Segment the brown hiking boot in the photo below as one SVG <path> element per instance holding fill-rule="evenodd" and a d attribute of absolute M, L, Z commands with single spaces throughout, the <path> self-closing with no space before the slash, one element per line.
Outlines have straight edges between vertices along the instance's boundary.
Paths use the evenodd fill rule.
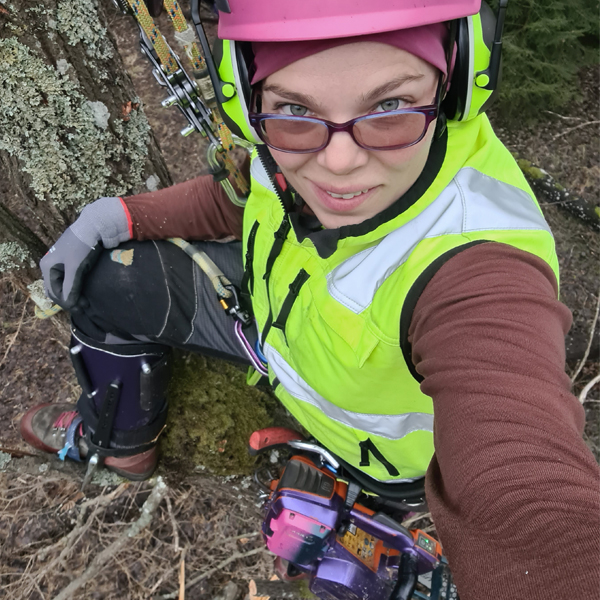
<path fill-rule="evenodd" d="M 20 431 L 23 438 L 30 445 L 45 452 L 57 454 L 62 461 L 67 457 L 77 461 L 83 461 L 87 456 L 88 448 L 83 435 L 83 424 L 75 405 L 66 403 L 46 403 L 31 408 L 22 418 L 20 424 Z M 105 467 L 121 476 L 134 481 L 140 481 L 149 478 L 155 470 L 158 459 L 158 448 L 154 447 L 149 450 L 132 456 L 118 458 L 112 457 L 105 457 L 104 462 Z"/>

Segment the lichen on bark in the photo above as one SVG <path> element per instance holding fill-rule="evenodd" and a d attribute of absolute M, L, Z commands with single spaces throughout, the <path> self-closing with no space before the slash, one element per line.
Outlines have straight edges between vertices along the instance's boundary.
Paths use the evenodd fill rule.
<path fill-rule="evenodd" d="M 22 268 L 25 265 L 29 265 L 31 258 L 27 249 L 17 242 L 12 241 L 10 242 L 0 243 L 0 273 L 9 271 L 9 270 Z"/>
<path fill-rule="evenodd" d="M 142 183 L 144 167 L 148 153 L 149 125 L 145 116 L 140 110 L 132 111 L 125 123 L 118 114 L 111 128 L 98 120 L 98 101 L 93 102 L 83 94 L 80 84 L 46 63 L 37 53 L 14 37 L 0 39 L 0 138 L 0 148 L 19 159 L 23 171 L 29 175 L 31 188 L 38 200 L 51 200 L 60 210 L 73 206 L 80 207 L 91 200 L 101 196 L 119 196 Z M 123 161 L 130 163 L 126 174 L 117 174 L 110 164 Z"/>
<path fill-rule="evenodd" d="M 104 59 L 113 58 L 113 49 L 106 37 L 106 28 L 102 27 L 97 17 L 97 3 L 93 0 L 60 0 L 57 5 L 56 14 L 56 31 L 66 36 L 70 45 L 75 45 L 81 42 L 86 54 L 95 58 Z"/>

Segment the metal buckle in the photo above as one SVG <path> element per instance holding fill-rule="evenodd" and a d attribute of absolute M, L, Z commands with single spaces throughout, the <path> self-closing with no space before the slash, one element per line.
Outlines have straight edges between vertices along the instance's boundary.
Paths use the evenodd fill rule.
<path fill-rule="evenodd" d="M 220 302 L 227 314 L 232 316 L 238 320 L 244 325 L 251 325 L 252 319 L 248 311 L 242 309 L 240 304 L 237 290 L 233 284 L 232 284 L 222 286 L 226 289 L 233 295 L 229 298 L 219 298 Z"/>

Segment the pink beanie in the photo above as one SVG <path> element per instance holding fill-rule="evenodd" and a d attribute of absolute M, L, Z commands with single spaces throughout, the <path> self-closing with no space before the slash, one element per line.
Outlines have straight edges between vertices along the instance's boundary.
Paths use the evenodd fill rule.
<path fill-rule="evenodd" d="M 306 57 L 340 45 L 366 41 L 388 44 L 410 53 L 430 63 L 446 76 L 448 71 L 445 47 L 449 36 L 448 28 L 445 23 L 435 23 L 428 25 L 406 29 L 352 37 L 301 41 L 273 42 L 252 42 L 252 47 L 254 54 L 254 72 L 251 76 L 251 83 L 254 84 L 266 78 L 273 73 L 296 61 Z"/>

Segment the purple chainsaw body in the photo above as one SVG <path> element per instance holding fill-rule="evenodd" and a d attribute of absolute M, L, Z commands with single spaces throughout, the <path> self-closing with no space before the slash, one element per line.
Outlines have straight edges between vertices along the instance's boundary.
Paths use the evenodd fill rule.
<path fill-rule="evenodd" d="M 308 578 L 310 591 L 323 600 L 406 600 L 412 597 L 418 575 L 433 571 L 442 561 L 441 547 L 437 541 L 420 530 L 408 530 L 386 514 L 373 511 L 350 499 L 349 484 L 336 478 L 323 456 L 330 456 L 327 451 L 315 445 L 288 440 L 263 444 L 268 448 L 285 443 L 321 454 L 320 459 L 305 454 L 292 456 L 287 463 L 279 479 L 271 482 L 271 493 L 264 507 L 266 513 L 262 528 L 263 537 L 269 550 L 279 557 L 287 561 Z"/>

